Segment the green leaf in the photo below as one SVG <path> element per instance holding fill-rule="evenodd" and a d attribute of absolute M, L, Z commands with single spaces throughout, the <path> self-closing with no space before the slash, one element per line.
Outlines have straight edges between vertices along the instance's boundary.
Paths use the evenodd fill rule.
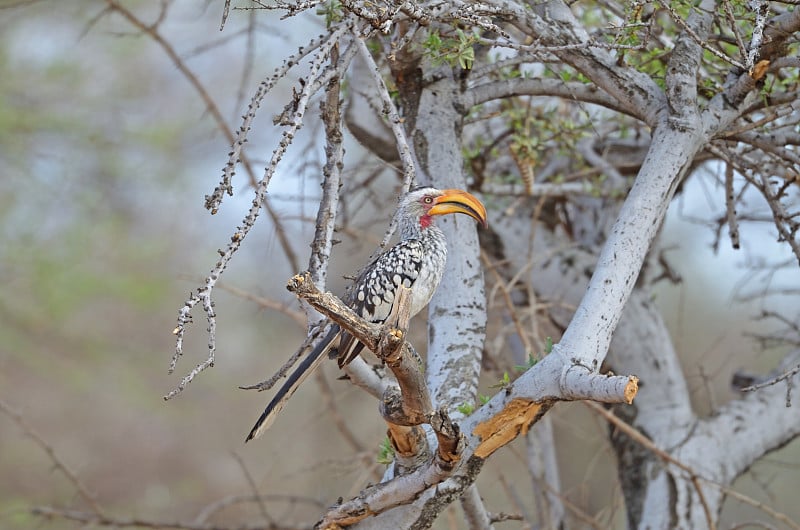
<path fill-rule="evenodd" d="M 516 365 L 514 368 L 518 371 L 524 372 L 538 363 L 538 359 L 531 353 L 529 353 L 527 363 L 524 365 Z"/>
<path fill-rule="evenodd" d="M 378 464 L 388 465 L 392 463 L 395 455 L 393 446 L 387 435 L 382 441 L 379 447 L 379 451 L 376 460 Z"/>
<path fill-rule="evenodd" d="M 317 8 L 316 14 L 325 17 L 326 27 L 330 28 L 331 24 L 341 21 L 343 17 L 342 4 L 337 0 L 329 0 L 326 4 Z"/>
<path fill-rule="evenodd" d="M 471 414 L 475 409 L 474 405 L 466 402 L 458 406 L 457 405 L 457 410 L 463 414 L 467 416 Z"/>
<path fill-rule="evenodd" d="M 493 385 L 490 386 L 490 388 L 500 388 L 502 389 L 508 387 L 510 384 L 510 377 L 508 373 L 509 372 L 504 372 L 503 378 L 497 383 Z"/>

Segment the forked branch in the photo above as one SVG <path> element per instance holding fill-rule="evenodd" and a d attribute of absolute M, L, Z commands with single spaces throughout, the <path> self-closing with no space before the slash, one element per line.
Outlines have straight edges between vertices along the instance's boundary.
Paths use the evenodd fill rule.
<path fill-rule="evenodd" d="M 394 373 L 398 386 L 390 386 L 384 394 L 381 403 L 381 413 L 388 426 L 388 434 L 397 457 L 396 473 L 404 472 L 388 482 L 367 488 L 356 497 L 331 509 L 322 520 L 321 528 L 349 525 L 398 505 L 411 502 L 417 494 L 449 477 L 459 464 L 464 445 L 459 426 L 449 418 L 446 410 L 434 411 L 425 380 L 421 361 L 415 350 L 405 339 L 410 317 L 410 289 L 401 287 L 393 305 L 392 311 L 384 324 L 369 323 L 358 316 L 338 298 L 330 293 L 319 291 L 308 272 L 290 278 L 287 288 L 351 334 L 377 355 Z M 430 424 L 438 440 L 437 449 L 430 457 L 425 432 L 419 426 L 425 423 Z"/>

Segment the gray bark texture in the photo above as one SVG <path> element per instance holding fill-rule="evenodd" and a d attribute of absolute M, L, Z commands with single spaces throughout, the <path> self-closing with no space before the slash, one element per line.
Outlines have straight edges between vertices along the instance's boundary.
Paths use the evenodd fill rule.
<path fill-rule="evenodd" d="M 306 107 L 313 87 L 326 87 L 327 164 L 312 264 L 316 277 L 323 279 L 332 239 L 338 191 L 345 176 L 339 124 L 383 161 L 402 167 L 402 188 L 416 183 L 483 193 L 491 216 L 489 231 L 479 232 L 471 218 L 450 215 L 439 223 L 448 240 L 447 272 L 428 309 L 424 375 L 433 409 L 423 427 L 413 424 L 423 457 L 391 468 L 382 482 L 337 505 L 322 520 L 322 526 L 353 525 L 358 528 L 428 528 L 453 501 L 460 500 L 468 528 L 493 528 L 494 521 L 475 483 L 488 458 L 521 436 L 526 440 L 527 467 L 534 482 L 536 521 L 544 528 L 569 528 L 573 521 L 561 496 L 556 431 L 550 420 L 562 401 L 592 401 L 590 407 L 607 420 L 629 529 L 716 528 L 730 485 L 759 459 L 793 440 L 800 431 L 799 407 L 784 407 L 785 385 L 768 386 L 718 407 L 706 418 L 694 411 L 687 381 L 668 327 L 650 295 L 659 234 L 674 196 L 705 167 L 726 167 L 725 213 L 715 228 L 734 232 L 746 191 L 756 193 L 768 205 L 761 211 L 800 262 L 798 196 L 792 184 L 797 174 L 797 80 L 784 70 L 798 63 L 791 54 L 800 25 L 800 11 L 754 1 L 737 26 L 730 3 L 702 0 L 693 5 L 633 2 L 611 7 L 553 0 L 531 4 L 507 0 L 435 4 L 404 2 L 374 3 L 343 0 L 311 61 L 314 75 L 285 112 L 294 128 L 299 118 L 289 110 Z M 373 394 L 392 386 L 356 363 L 350 376 Z M 478 389 L 486 372 L 505 375 L 499 389 L 483 404 Z M 334 84 L 346 77 L 349 93 L 344 112 L 338 112 Z M 514 380 L 507 374 L 522 363 L 524 370 Z M 761 134 L 766 126 L 777 129 L 772 136 Z M 786 384 L 800 382 L 795 371 Z M 765 93 L 768 74 L 773 92 Z"/>
<path fill-rule="evenodd" d="M 539 296 L 577 307 L 573 312 L 555 311 L 552 317 L 564 327 L 561 338 L 546 357 L 478 411 L 460 423 L 466 437 L 465 464 L 433 494 L 430 490 L 410 504 L 363 521 L 358 527 L 426 527 L 454 495 L 472 481 L 485 455 L 477 427 L 507 408 L 514 399 L 599 399 L 601 392 L 579 376 L 598 373 L 605 361 L 618 373 L 637 375 L 646 384 L 632 405 L 615 405 L 618 415 L 653 443 L 648 449 L 621 432 L 612 432 L 610 439 L 617 453 L 620 484 L 625 498 L 629 528 L 715 528 L 725 496 L 725 489 L 757 459 L 795 438 L 800 422 L 797 408 L 782 407 L 780 387 L 724 406 L 712 419 L 702 419 L 693 411 L 685 378 L 666 327 L 640 277 L 675 192 L 696 164 L 701 152 L 753 102 L 754 93 L 719 94 L 705 108 L 698 107 L 696 81 L 703 49 L 698 39 L 708 35 L 714 3 L 705 1 L 685 22 L 687 30 L 677 38 L 668 66 L 665 91 L 649 77 L 622 65 L 608 52 L 591 47 L 556 50 L 554 54 L 593 81 L 600 93 L 587 93 L 582 99 L 639 118 L 652 128 L 632 186 L 620 208 L 601 200 L 582 201 L 583 219 L 607 219 L 587 230 L 595 236 L 584 240 L 585 248 L 560 251 L 559 234 L 539 226 L 532 255 L 548 255 L 547 266 L 534 268 L 524 279 Z M 428 383 L 436 404 L 452 408 L 474 401 L 486 328 L 484 284 L 473 225 L 454 219 L 445 224 L 451 248 L 445 281 L 429 308 Z M 467 187 L 460 147 L 466 140 L 463 120 L 471 105 L 520 94 L 553 95 L 570 90 L 563 85 L 551 89 L 538 80 L 484 84 L 471 80 L 474 90 L 454 70 L 419 61 L 414 72 L 418 79 L 400 98 L 409 103 L 404 107 L 417 155 L 428 180 L 438 187 Z M 552 46 L 591 40 L 568 7 L 560 2 L 547 2 L 530 11 L 506 2 L 493 4 L 515 14 L 512 24 Z M 493 230 L 509 253 L 500 256 L 524 271 L 532 238 L 529 208 L 518 207 L 513 216 L 494 215 Z M 558 477 L 552 465 L 538 459 L 548 451 L 530 447 L 533 475 L 548 475 L 550 485 L 558 488 Z M 551 498 L 541 510 L 554 529 L 563 523 L 563 505 Z M 552 432 L 537 430 L 537 439 L 551 440 Z M 531 416 L 533 423 L 548 411 L 549 404 Z M 621 182 L 613 165 L 598 157 Z M 759 439 L 756 443 L 745 442 L 748 432 Z M 727 448 L 726 443 L 741 436 L 742 442 Z"/>

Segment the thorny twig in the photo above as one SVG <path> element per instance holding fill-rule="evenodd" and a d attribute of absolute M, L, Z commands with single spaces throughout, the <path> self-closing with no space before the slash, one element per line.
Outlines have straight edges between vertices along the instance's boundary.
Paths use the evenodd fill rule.
<path fill-rule="evenodd" d="M 328 326 L 316 328 L 312 330 L 301 345 L 289 359 L 269 378 L 256 384 L 239 386 L 243 390 L 252 390 L 263 391 L 271 389 L 278 381 L 286 377 L 289 370 L 296 364 L 299 359 L 305 355 L 321 340 L 326 336 L 329 330 Z"/>
<path fill-rule="evenodd" d="M 363 444 L 353 432 L 348 425 L 346 419 L 340 412 L 337 406 L 334 398 L 334 394 L 328 381 L 324 374 L 319 369 L 316 373 L 316 379 L 321 392 L 323 404 L 327 411 L 326 416 L 331 419 L 342 437 L 353 450 L 354 453 L 364 453 L 366 450 Z"/>
<path fill-rule="evenodd" d="M 340 100 L 340 76 L 336 75 L 329 81 L 325 90 L 325 99 L 320 105 L 326 140 L 325 152 L 326 160 L 323 170 L 322 196 L 316 218 L 314 239 L 311 244 L 311 252 L 308 269 L 313 279 L 321 288 L 325 290 L 328 264 L 333 243 L 333 237 L 339 200 L 339 188 L 341 184 L 344 152 L 343 139 L 342 112 Z M 331 50 L 331 64 L 334 68 L 339 58 L 339 48 L 335 45 Z M 309 318 L 309 324 L 314 324 L 313 318 Z"/>
<path fill-rule="evenodd" d="M 791 407 L 792 405 L 791 398 L 794 385 L 793 379 L 796 374 L 800 373 L 800 363 L 786 370 L 778 375 L 757 383 L 738 389 L 742 392 L 753 392 L 779 383 L 785 381 L 787 386 L 786 390 L 785 407 Z"/>
<path fill-rule="evenodd" d="M 673 8 L 669 3 L 663 0 L 658 0 L 658 2 L 664 9 L 668 11 L 673 21 L 684 30 L 691 39 L 705 50 L 711 53 L 720 59 L 742 70 L 747 70 L 744 64 L 721 52 L 708 44 L 708 42 L 699 36 Z"/>
<path fill-rule="evenodd" d="M 757 184 L 768 204 L 772 212 L 776 227 L 781 237 L 789 246 L 800 264 L 800 239 L 797 238 L 797 225 L 798 221 L 794 221 L 795 227 L 791 228 L 787 227 L 787 223 L 792 219 L 786 210 L 785 206 L 781 203 L 779 194 L 772 191 L 771 186 L 770 178 L 760 173 L 759 172 L 760 182 Z"/>
<path fill-rule="evenodd" d="M 157 24 L 147 25 L 115 0 L 106 0 L 109 9 L 118 12 L 131 24 L 158 43 L 167 55 L 199 94 L 219 128 L 234 147 L 231 155 L 238 163 L 241 146 L 245 143 L 243 138 L 236 139 L 229 130 L 220 110 L 200 81 L 181 59 L 175 50 L 161 35 L 157 30 Z M 213 284 L 226 264 L 226 252 L 220 251 L 223 258 L 216 266 L 223 265 L 219 271 L 215 268 L 206 280 L 206 286 L 197 290 L 197 294 L 190 293 L 189 297 L 179 312 L 178 325 L 173 332 L 176 336 L 176 352 L 170 365 L 170 374 L 174 369 L 177 360 L 181 353 L 184 327 L 191 319 L 190 312 L 197 303 L 201 302 L 208 319 L 209 347 L 209 356 L 206 361 L 196 366 L 181 382 L 177 390 L 164 397 L 168 399 L 178 392 L 199 373 L 213 364 L 216 338 L 215 339 L 216 320 L 210 293 Z M 266 185 L 264 191 L 258 192 L 259 208 L 263 206 L 268 212 L 277 228 L 276 232 L 289 260 L 296 265 L 296 259 L 287 239 L 280 220 L 266 199 L 264 193 Z M 239 228 L 232 238 L 232 244 L 228 247 L 231 255 L 237 248 L 241 240 L 249 229 L 246 221 L 245 229 Z M 251 179 L 251 183 L 255 185 L 256 181 L 252 168 L 243 160 Z M 256 113 L 251 104 L 251 111 L 245 118 L 245 127 L 249 130 L 248 115 Z M 223 189 L 232 194 L 232 189 L 229 181 Z M 213 214 L 219 203 L 210 205 Z M 229 164 L 231 175 L 234 164 Z"/>
<path fill-rule="evenodd" d="M 241 160 L 249 176 L 250 184 L 255 188 L 258 180 L 250 163 L 240 152 L 245 140 L 241 135 L 238 139 L 230 130 L 219 108 L 198 78 L 180 57 L 174 48 L 157 30 L 157 25 L 161 18 L 154 24 L 147 24 L 138 18 L 129 10 L 114 0 L 106 0 L 110 9 L 119 13 L 130 23 L 157 43 L 164 51 L 176 67 L 186 78 L 198 93 L 215 122 L 218 128 L 232 146 L 231 158 L 237 160 L 232 165 L 230 161 L 224 170 L 232 175 L 235 164 Z M 268 200 L 264 200 L 263 205 L 276 227 L 275 231 L 283 250 L 293 269 L 299 268 L 293 249 L 287 237 L 281 220 Z M 219 201 L 211 204 L 206 196 L 206 207 L 215 214 L 221 200 L 223 190 L 232 195 L 232 189 L 229 180 L 226 186 L 223 177 L 223 187 L 215 190 L 214 195 L 219 194 Z M 160 17 L 165 15 L 163 8 Z"/>
<path fill-rule="evenodd" d="M 405 191 L 411 188 L 416 181 L 416 173 L 417 169 L 416 156 L 412 147 L 408 140 L 403 126 L 403 122 L 386 86 L 379 69 L 367 47 L 364 38 L 356 38 L 356 44 L 361 58 L 367 65 L 384 106 L 382 111 L 387 117 L 396 140 L 399 155 L 403 166 L 404 180 L 403 187 Z"/>
<path fill-rule="evenodd" d="M 383 113 L 387 116 L 396 141 L 398 150 L 403 168 L 403 191 L 408 191 L 416 182 L 418 165 L 414 151 L 406 136 L 402 120 L 384 82 L 379 69 L 367 47 L 363 38 L 357 38 L 355 43 L 362 59 L 367 65 L 383 104 Z M 385 248 L 396 228 L 396 222 L 393 218 L 379 248 Z"/>
<path fill-rule="evenodd" d="M 230 138 L 232 147 L 228 161 L 223 169 L 223 175 L 220 183 L 210 195 L 206 196 L 205 206 L 212 214 L 216 213 L 224 194 L 233 195 L 233 190 L 231 181 L 237 165 L 240 161 L 241 153 L 243 147 L 247 141 L 247 135 L 251 128 L 252 123 L 263 100 L 279 81 L 287 75 L 289 71 L 311 53 L 330 42 L 323 39 L 316 40 L 312 39 L 307 46 L 302 47 L 294 54 L 286 58 L 280 67 L 276 68 L 271 77 L 262 81 L 258 86 L 251 100 L 247 111 L 242 117 L 242 122 L 235 135 Z"/>
<path fill-rule="evenodd" d="M 186 327 L 191 320 L 191 311 L 197 303 L 201 302 L 208 319 L 208 356 L 205 361 L 195 366 L 181 381 L 178 386 L 167 394 L 163 399 L 168 400 L 182 391 L 198 374 L 214 364 L 216 345 L 215 329 L 216 321 L 211 294 L 218 280 L 254 224 L 266 199 L 266 191 L 279 163 L 291 144 L 297 131 L 302 127 L 306 109 L 313 92 L 314 83 L 305 83 L 292 104 L 294 110 L 284 127 L 281 140 L 273 153 L 264 175 L 257 185 L 251 207 L 237 230 L 232 236 L 226 248 L 218 251 L 221 257 L 206 279 L 205 285 L 197 289 L 197 293 L 191 293 L 187 301 L 179 311 L 178 324 L 173 332 L 176 336 L 176 350 L 170 364 L 170 373 L 174 370 L 178 360 L 182 354 L 182 342 Z M 350 24 L 343 24 L 333 31 L 321 46 L 309 66 L 308 79 L 317 79 L 324 63 L 329 56 L 331 50 L 350 29 Z"/>
<path fill-rule="evenodd" d="M 316 509 L 323 509 L 327 506 L 320 501 L 314 498 L 280 494 L 264 495 L 256 495 L 249 494 L 245 495 L 229 495 L 211 503 L 202 508 L 195 518 L 193 524 L 198 526 L 206 523 L 213 516 L 224 509 L 238 504 L 268 502 L 280 502 L 292 505 L 305 504 L 312 506 Z"/>
<path fill-rule="evenodd" d="M 731 28 L 736 40 L 739 53 L 741 57 L 747 65 L 747 56 L 745 52 L 746 50 L 742 37 L 737 26 L 735 16 L 729 0 L 723 0 L 722 5 Z"/>
<path fill-rule="evenodd" d="M 738 223 L 736 216 L 736 208 L 734 188 L 734 172 L 732 163 L 726 163 L 725 168 L 725 189 L 726 215 L 732 247 L 736 250 L 740 248 L 739 232 Z"/>

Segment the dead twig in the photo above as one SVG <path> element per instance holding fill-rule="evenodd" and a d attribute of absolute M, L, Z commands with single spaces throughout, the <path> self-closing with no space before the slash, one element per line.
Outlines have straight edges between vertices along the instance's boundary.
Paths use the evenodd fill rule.
<path fill-rule="evenodd" d="M 75 488 L 80 496 L 91 509 L 93 513 L 88 515 L 99 518 L 105 517 L 104 511 L 93 495 L 78 477 L 76 473 L 72 471 L 68 465 L 60 459 L 55 450 L 42 436 L 27 423 L 22 415 L 16 411 L 8 404 L 4 400 L 0 399 L 0 410 L 12 419 L 26 435 L 30 437 L 47 455 L 57 469 L 61 471 Z"/>
<path fill-rule="evenodd" d="M 51 519 L 64 519 L 95 526 L 121 528 L 142 528 L 188 530 L 263 530 L 267 528 L 271 530 L 293 530 L 306 529 L 311 530 L 311 525 L 273 525 L 266 527 L 262 524 L 233 527 L 226 525 L 204 524 L 198 524 L 179 522 L 169 522 L 135 518 L 113 517 L 92 513 L 61 509 L 47 506 L 41 506 L 31 509 L 34 515 Z"/>

